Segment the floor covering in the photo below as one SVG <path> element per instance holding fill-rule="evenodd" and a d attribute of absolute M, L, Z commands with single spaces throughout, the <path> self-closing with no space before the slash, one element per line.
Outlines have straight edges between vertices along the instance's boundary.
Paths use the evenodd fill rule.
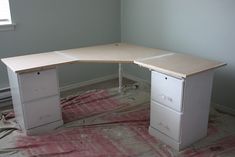
<path fill-rule="evenodd" d="M 235 117 L 230 115 L 219 112 L 211 108 L 208 129 L 208 134 L 206 137 L 187 148 L 179 152 L 166 145 L 156 138 L 153 137 L 148 134 L 150 107 L 150 98 L 149 85 L 142 83 L 135 83 L 124 87 L 122 93 L 118 93 L 118 88 L 100 89 L 86 91 L 71 95 L 61 99 L 61 106 L 64 125 L 49 133 L 35 136 L 25 136 L 15 120 L 13 109 L 1 111 L 0 132 L 0 157 L 7 157 L 235 157 Z"/>

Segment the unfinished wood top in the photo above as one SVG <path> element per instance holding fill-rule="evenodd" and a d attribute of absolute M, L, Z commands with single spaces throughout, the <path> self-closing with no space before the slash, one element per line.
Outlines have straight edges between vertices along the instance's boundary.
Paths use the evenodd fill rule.
<path fill-rule="evenodd" d="M 175 53 L 173 54 L 167 55 L 163 57 L 155 57 L 147 59 L 138 60 L 134 61 L 134 63 L 147 68 L 173 76 L 181 78 L 185 78 L 191 75 L 208 70 L 220 67 L 226 65 L 226 64 L 216 61 L 214 61 L 186 54 Z"/>
<path fill-rule="evenodd" d="M 75 49 L 71 49 L 58 52 L 64 55 L 76 58 L 79 62 L 99 62 L 106 63 L 104 62 L 113 63 L 131 63 L 135 62 L 133 61 L 138 59 L 164 55 L 172 52 L 165 51 L 158 49 L 147 48 L 138 46 L 121 43 L 117 44 L 113 44 L 97 46 L 88 47 Z"/>
<path fill-rule="evenodd" d="M 37 69 L 44 69 L 57 66 L 57 65 L 66 64 L 77 62 L 90 62 L 113 63 L 135 63 L 144 67 L 148 68 L 178 77 L 186 77 L 193 74 L 225 65 L 225 64 L 217 61 L 213 61 L 189 55 L 183 54 L 178 54 L 158 49 L 147 48 L 128 44 L 121 43 L 119 44 L 110 44 L 106 45 L 96 46 L 74 49 L 64 50 L 62 51 L 43 53 L 7 58 L 1 60 L 11 69 L 15 72 L 19 73 L 33 71 Z"/>
<path fill-rule="evenodd" d="M 10 69 L 17 73 L 19 73 L 31 71 L 38 69 L 42 69 L 52 67 L 58 65 L 67 63 L 71 63 L 75 61 L 74 59 L 70 57 L 64 56 L 55 52 L 49 52 L 47 53 L 43 53 L 27 55 L 14 57 L 7 58 L 1 59 L 3 63 L 7 65 Z"/>

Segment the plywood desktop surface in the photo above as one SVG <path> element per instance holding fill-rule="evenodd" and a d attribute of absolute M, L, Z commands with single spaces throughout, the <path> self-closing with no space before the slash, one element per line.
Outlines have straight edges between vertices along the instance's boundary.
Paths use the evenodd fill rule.
<path fill-rule="evenodd" d="M 215 61 L 202 58 L 186 54 L 174 53 L 170 54 L 163 57 L 155 57 L 147 59 L 138 60 L 134 61 L 137 64 L 144 67 L 157 71 L 171 75 L 177 77 L 185 78 L 191 75 L 208 70 L 220 67 L 225 65 L 227 64 L 217 61 Z"/>
<path fill-rule="evenodd" d="M 161 72 L 178 77 L 184 77 L 207 70 L 219 67 L 226 64 L 223 63 L 189 55 L 171 52 L 158 49 L 149 48 L 133 45 L 122 43 L 112 44 L 96 46 L 81 48 L 58 51 L 45 53 L 36 54 L 14 57 L 2 59 L 3 62 L 12 70 L 17 73 L 32 71 L 36 69 L 42 69 L 57 66 L 62 64 L 66 64 L 78 62 L 113 63 L 134 63 L 147 68 Z"/>
<path fill-rule="evenodd" d="M 117 43 L 119 44 L 112 44 L 97 46 L 88 47 L 75 49 L 71 49 L 58 52 L 67 56 L 73 57 L 75 58 L 80 62 L 99 62 L 106 63 L 104 62 L 113 63 L 132 63 L 135 61 L 133 60 L 149 57 L 158 56 L 170 53 L 170 52 L 157 49 L 147 48 L 133 45 L 121 43 Z"/>
<path fill-rule="evenodd" d="M 51 67 L 63 64 L 70 63 L 74 62 L 75 60 L 69 57 L 66 57 L 59 54 L 55 52 L 49 52 L 47 53 L 43 53 L 27 55 L 14 57 L 6 58 L 2 59 L 2 62 L 7 65 L 10 69 L 17 73 L 27 72 L 30 71 L 38 69 L 42 69 Z"/>

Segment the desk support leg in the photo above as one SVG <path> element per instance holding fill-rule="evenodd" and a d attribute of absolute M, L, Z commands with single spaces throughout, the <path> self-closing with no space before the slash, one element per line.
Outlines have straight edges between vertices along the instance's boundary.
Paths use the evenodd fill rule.
<path fill-rule="evenodd" d="M 119 63 L 119 93 L 121 93 L 122 89 L 122 65 L 123 64 Z"/>

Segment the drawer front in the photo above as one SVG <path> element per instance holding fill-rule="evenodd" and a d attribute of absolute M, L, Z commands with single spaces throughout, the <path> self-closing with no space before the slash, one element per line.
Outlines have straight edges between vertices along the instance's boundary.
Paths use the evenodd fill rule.
<path fill-rule="evenodd" d="M 40 98 L 41 98 L 58 94 L 58 82 L 56 69 L 51 69 L 47 70 L 39 71 L 29 73 L 21 74 L 19 76 L 20 88 L 21 90 L 22 102 L 25 102 Z"/>
<path fill-rule="evenodd" d="M 151 82 L 151 99 L 167 106 L 177 111 L 181 111 L 182 109 L 182 104 L 183 90 L 184 80 L 175 78 L 167 75 L 152 71 Z"/>
<path fill-rule="evenodd" d="M 25 125 L 26 129 L 30 129 L 41 125 L 50 123 L 56 121 L 60 120 L 62 119 L 61 112 L 59 97 L 60 96 L 52 96 L 54 97 L 49 97 L 44 99 L 40 99 L 36 101 L 32 101 L 28 103 L 23 104 L 23 109 Z"/>
<path fill-rule="evenodd" d="M 151 127 L 152 127 L 167 135 L 177 141 L 180 141 L 180 126 L 181 114 L 164 106 L 152 101 L 151 104 L 150 119 L 150 123 Z"/>

